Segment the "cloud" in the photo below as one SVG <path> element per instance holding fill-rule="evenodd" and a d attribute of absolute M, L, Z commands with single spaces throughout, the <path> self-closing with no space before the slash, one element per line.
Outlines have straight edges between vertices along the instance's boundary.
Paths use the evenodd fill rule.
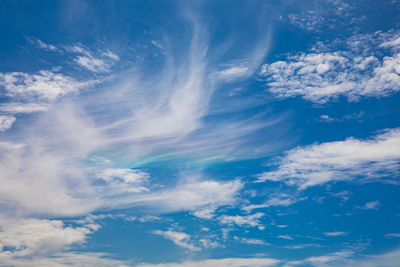
<path fill-rule="evenodd" d="M 322 247 L 321 245 L 314 243 L 305 243 L 307 244 L 303 244 L 295 245 L 285 246 L 285 248 L 290 249 L 302 249 L 312 247 Z"/>
<path fill-rule="evenodd" d="M 29 103 L 7 102 L 9 103 L 4 103 L 0 104 L 0 111 L 5 112 L 3 113 L 16 114 L 24 113 L 28 114 L 31 113 L 47 111 L 49 109 L 49 105 L 47 104 Z"/>
<path fill-rule="evenodd" d="M 115 54 L 109 50 L 101 53 L 102 58 L 94 56 L 92 52 L 80 44 L 77 44 L 72 46 L 66 47 L 66 51 L 78 54 L 79 55 L 74 58 L 74 62 L 79 65 L 79 66 L 88 70 L 95 73 L 105 73 L 110 72 L 111 67 L 115 61 L 119 61 L 119 56 Z"/>
<path fill-rule="evenodd" d="M 342 122 L 348 120 L 356 120 L 356 119 L 360 120 L 365 114 L 365 112 L 363 111 L 359 111 L 361 112 L 344 115 L 342 118 L 335 118 L 328 115 L 322 115 L 319 117 L 319 121 L 331 123 L 332 122 Z"/>
<path fill-rule="evenodd" d="M 27 100 L 35 99 L 53 101 L 63 96 L 74 93 L 77 93 L 81 90 L 86 89 L 95 84 L 95 81 L 88 81 L 82 82 L 78 81 L 73 78 L 60 73 L 54 73 L 56 72 L 42 70 L 35 74 L 30 74 L 19 72 L 0 73 L 0 87 L 3 87 L 7 96 L 18 99 Z"/>
<path fill-rule="evenodd" d="M 67 267 L 98 266 L 111 267 L 115 266 L 124 267 L 132 266 L 134 265 L 119 260 L 111 259 L 109 254 L 101 253 L 90 253 L 68 252 L 63 253 L 55 254 L 50 257 L 41 257 L 25 258 L 23 257 L 13 258 L 9 255 L 5 255 L 0 258 L 0 263 L 6 266 L 15 266 L 28 267 L 32 266 L 55 267 Z"/>
<path fill-rule="evenodd" d="M 135 193 L 138 192 L 147 191 L 149 190 L 141 185 L 150 177 L 148 173 L 139 170 L 127 169 L 110 168 L 100 171 L 102 172 L 97 173 L 97 177 L 101 179 L 105 182 L 108 191 L 117 191 L 119 194 L 125 192 L 131 192 Z"/>
<path fill-rule="evenodd" d="M 210 218 L 213 216 L 207 216 L 220 206 L 227 205 L 235 203 L 238 192 L 242 187 L 242 183 L 239 181 L 231 181 L 223 183 L 215 181 L 198 181 L 200 182 L 186 183 L 168 189 L 141 195 L 131 199 L 132 203 L 139 205 L 143 205 L 160 209 L 166 212 L 186 210 L 187 211 L 193 211 L 193 215 L 203 218 Z"/>
<path fill-rule="evenodd" d="M 240 238 L 235 236 L 234 239 L 241 242 L 241 243 L 253 245 L 271 245 L 271 244 L 264 241 L 265 240 L 250 238 Z"/>
<path fill-rule="evenodd" d="M 280 261 L 275 259 L 267 258 L 223 258 L 221 259 L 212 259 L 200 261 L 189 261 L 178 263 L 151 264 L 145 264 L 139 265 L 136 267 L 194 267 L 198 266 L 209 267 L 256 267 L 277 266 Z"/>
<path fill-rule="evenodd" d="M 0 115 L 0 132 L 3 132 L 11 128 L 16 119 L 15 117 L 11 116 L 6 116 Z"/>
<path fill-rule="evenodd" d="M 328 237 L 332 237 L 343 236 L 345 236 L 349 234 L 346 232 L 335 231 L 333 232 L 324 232 L 323 234 Z"/>
<path fill-rule="evenodd" d="M 9 131 L 0 144 L 0 212 L 10 218 L 17 214 L 28 220 L 33 216 L 47 217 L 84 215 L 94 211 L 124 208 L 134 206 L 146 207 L 146 211 L 155 209 L 158 213 L 185 211 L 203 218 L 212 218 L 219 207 L 236 203 L 243 184 L 240 180 L 219 181 L 200 175 L 194 178 L 184 172 L 161 178 L 135 167 L 148 162 L 165 160 L 169 165 L 173 161 L 178 170 L 197 161 L 184 156 L 198 157 L 205 162 L 209 160 L 225 161 L 236 147 L 247 146 L 248 135 L 271 124 L 260 119 L 228 120 L 224 122 L 209 120 L 211 96 L 215 88 L 215 77 L 211 77 L 215 70 L 209 66 L 207 32 L 197 20 L 189 21 L 193 28 L 192 40 L 187 50 L 180 46 L 179 56 L 165 52 L 165 65 L 155 66 L 150 76 L 147 68 L 138 61 L 134 68 L 115 73 L 112 67 L 116 61 L 125 59 L 104 48 L 92 50 L 81 45 L 57 47 L 67 59 L 72 55 L 74 65 L 89 70 L 78 73 L 65 72 L 60 68 L 29 73 L 15 72 L 0 74 L 0 86 L 10 102 L 0 104 L 0 111 L 9 114 L 25 114 L 20 116 L 24 127 L 15 127 L 17 131 Z M 43 233 L 53 231 L 64 237 L 64 242 L 50 236 L 50 241 L 55 243 L 51 258 L 37 257 L 31 259 L 32 265 L 62 266 L 67 264 L 76 265 L 119 265 L 119 261 L 105 260 L 102 254 L 83 254 L 69 251 L 75 245 L 80 246 L 94 229 L 84 226 L 80 227 L 70 226 L 59 220 L 43 220 Z M 177 243 L 193 250 L 202 246 L 192 246 L 184 232 L 159 231 Z M 254 73 L 267 49 L 262 41 L 246 66 Z M 256 214 L 233 219 L 239 223 L 252 225 L 258 221 Z M 245 260 L 251 264 L 268 263 L 267 259 Z M 203 246 L 214 246 L 213 240 L 204 239 Z M 102 75 L 110 76 L 106 83 L 100 84 Z M 17 265 L 28 265 L 24 259 L 19 259 Z M 222 264 L 229 263 L 235 260 L 224 260 Z M 213 156 L 215 150 L 221 155 Z M 98 78 L 92 81 L 93 74 Z M 16 221 L 17 226 L 24 222 Z M 234 262 L 245 262 L 238 259 Z M 18 259 L 8 259 L 13 262 Z"/>
<path fill-rule="evenodd" d="M 192 251 L 198 251 L 202 249 L 192 244 L 190 240 L 191 236 L 187 234 L 182 232 L 170 231 L 171 230 L 166 231 L 154 230 L 156 231 L 152 231 L 152 233 L 163 236 L 167 239 L 171 240 L 172 242 L 178 246 L 188 249 Z"/>
<path fill-rule="evenodd" d="M 279 235 L 276 237 L 283 239 L 289 240 L 293 240 L 293 237 L 289 235 Z"/>
<path fill-rule="evenodd" d="M 303 4 L 299 6 L 300 10 L 299 12 L 292 12 L 288 14 L 285 12 L 282 16 L 282 20 L 286 21 L 295 26 L 302 29 L 315 32 L 328 31 L 330 29 L 338 27 L 340 25 L 349 25 L 363 19 L 361 18 L 357 18 L 357 15 L 351 12 L 355 9 L 355 4 L 353 3 L 350 4 L 340 0 L 333 1 L 322 1 L 313 3 L 311 6 Z"/>
<path fill-rule="evenodd" d="M 42 49 L 49 51 L 53 51 L 54 52 L 58 50 L 56 46 L 49 44 L 45 43 L 39 39 L 35 38 L 27 38 L 28 40 L 31 44 L 36 46 L 37 48 Z"/>
<path fill-rule="evenodd" d="M 325 255 L 310 257 L 300 261 L 288 261 L 285 266 L 294 266 L 298 265 L 302 266 L 307 265 L 315 266 L 338 267 L 349 267 L 357 265 L 357 266 L 366 267 L 384 266 L 387 267 L 396 267 L 400 259 L 400 250 L 396 249 L 392 251 L 386 253 L 373 255 L 364 255 L 354 258 L 355 251 L 349 249 L 345 249 L 340 251 L 330 253 Z"/>
<path fill-rule="evenodd" d="M 398 176 L 400 153 L 398 148 L 400 143 L 400 129 L 396 128 L 387 130 L 371 138 L 363 140 L 353 138 L 349 138 L 344 141 L 329 142 L 301 147 L 290 150 L 279 160 L 277 170 L 263 173 L 259 177 L 259 181 L 283 181 L 290 185 L 297 185 L 301 190 L 311 186 L 320 185 L 331 181 L 348 180 L 356 178 L 367 179 L 387 177 L 394 178 Z"/>
<path fill-rule="evenodd" d="M 103 60 L 92 57 L 86 56 L 78 56 L 74 61 L 79 65 L 93 72 L 108 72 L 109 70 L 109 65 L 104 62 Z"/>
<path fill-rule="evenodd" d="M 107 57 L 116 61 L 119 61 L 120 60 L 119 56 L 112 52 L 113 51 L 108 50 L 107 51 L 102 53 L 102 55 Z"/>
<path fill-rule="evenodd" d="M 385 233 L 385 238 L 400 238 L 400 233 L 387 233 L 386 235 Z"/>
<path fill-rule="evenodd" d="M 245 212 L 250 212 L 255 209 L 266 208 L 274 206 L 289 206 L 299 201 L 306 199 L 307 198 L 301 198 L 299 199 L 287 194 L 279 194 L 273 196 L 264 203 L 262 204 L 253 204 L 241 207 L 243 208 L 241 209 L 247 211 Z"/>
<path fill-rule="evenodd" d="M 232 79 L 238 77 L 243 76 L 247 74 L 248 68 L 246 67 L 232 67 L 224 70 L 220 71 L 217 73 L 219 77 L 226 79 Z"/>
<path fill-rule="evenodd" d="M 59 220 L 33 219 L 4 218 L 0 218 L 0 225 L 2 230 L 0 233 L 0 247 L 2 250 L 0 253 L 0 262 L 2 258 L 9 258 L 43 256 L 51 255 L 53 253 L 58 253 L 59 251 L 68 249 L 71 245 L 84 243 L 88 235 L 90 234 L 99 227 L 95 224 L 74 227 L 70 226 L 65 226 L 63 222 Z"/>
<path fill-rule="evenodd" d="M 259 219 L 264 216 L 266 215 L 263 213 L 259 212 L 251 215 L 242 216 L 238 215 L 232 216 L 225 215 L 221 216 L 218 218 L 221 224 L 235 224 L 239 226 L 247 226 L 254 227 L 261 226 L 260 221 Z"/>
<path fill-rule="evenodd" d="M 394 39 L 385 42 L 380 45 L 381 47 L 390 48 L 399 48 L 400 46 L 400 37 L 396 37 L 398 38 L 392 38 Z"/>
<path fill-rule="evenodd" d="M 324 103 L 336 100 L 342 95 L 351 101 L 356 101 L 361 97 L 381 97 L 390 95 L 400 91 L 400 54 L 395 52 L 391 53 L 390 56 L 378 56 L 378 50 L 379 46 L 375 48 L 375 53 L 369 52 L 369 46 L 374 46 L 375 40 L 367 40 L 363 45 L 364 51 L 356 51 L 351 47 L 346 51 L 303 53 L 289 56 L 286 61 L 278 61 L 271 64 L 264 64 L 260 73 L 266 78 L 267 90 L 278 98 L 286 98 L 300 96 L 305 99 L 317 103 Z M 383 39 L 385 34 L 381 36 L 370 36 L 369 38 Z"/>
<path fill-rule="evenodd" d="M 376 201 L 367 202 L 364 206 L 363 204 L 362 208 L 361 206 L 360 209 L 369 210 L 376 210 L 378 209 L 380 205 L 380 201 L 378 200 Z"/>

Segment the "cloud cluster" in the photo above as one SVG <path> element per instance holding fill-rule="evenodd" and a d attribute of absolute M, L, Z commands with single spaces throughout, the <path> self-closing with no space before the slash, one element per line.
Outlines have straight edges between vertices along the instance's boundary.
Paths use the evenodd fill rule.
<path fill-rule="evenodd" d="M 30 74 L 19 72 L 0 73 L 0 87 L 4 90 L 6 95 L 15 99 L 28 100 L 34 98 L 34 99 L 52 101 L 69 94 L 76 93 L 93 85 L 93 81 L 80 82 L 69 76 L 51 71 L 42 70 L 35 74 Z"/>
<path fill-rule="evenodd" d="M 285 98 L 299 96 L 307 100 L 317 103 L 325 103 L 329 101 L 335 100 L 342 96 L 347 98 L 351 101 L 355 101 L 362 97 L 380 97 L 389 95 L 400 91 L 400 54 L 397 49 L 392 49 L 396 44 L 396 37 L 383 35 L 377 36 L 372 35 L 367 38 L 375 38 L 379 39 L 383 36 L 390 39 L 380 45 L 386 48 L 391 47 L 390 55 L 381 56 L 378 45 L 373 53 L 364 53 L 370 48 L 366 47 L 363 51 L 357 51 L 350 49 L 345 51 L 301 53 L 296 55 L 289 56 L 286 61 L 279 61 L 269 64 L 262 65 L 261 75 L 265 77 L 268 91 L 279 98 Z M 372 45 L 375 40 L 367 40 L 364 46 Z"/>
<path fill-rule="evenodd" d="M 266 172 L 260 175 L 259 179 L 263 181 L 283 181 L 290 185 L 295 185 L 302 189 L 312 186 L 324 184 L 330 181 L 349 180 L 356 178 L 365 179 L 389 177 L 394 178 L 398 177 L 400 165 L 400 129 L 396 128 L 387 130 L 369 139 L 361 140 L 353 138 L 349 138 L 343 141 L 329 142 L 301 147 L 290 150 L 279 160 L 277 170 Z"/>
<path fill-rule="evenodd" d="M 261 227 L 261 230 L 263 227 L 260 222 L 260 218 L 261 218 L 266 215 L 265 214 L 260 212 L 250 215 L 241 216 L 239 215 L 232 216 L 226 215 L 219 217 L 219 220 L 221 224 L 235 224 L 239 226 Z"/>
<path fill-rule="evenodd" d="M 35 262 L 41 262 L 52 261 L 47 257 L 57 255 L 62 251 L 68 251 L 74 245 L 83 244 L 89 235 L 99 228 L 99 225 L 92 223 L 74 226 L 67 226 L 60 220 L 54 220 L 27 218 L 20 218 L 0 217 L 0 264 L 5 265 L 14 264 L 20 266 L 28 266 L 28 260 Z M 46 265 L 51 266 L 50 263 Z"/>
<path fill-rule="evenodd" d="M 13 123 L 15 122 L 16 118 L 12 116 L 6 116 L 0 115 L 0 132 L 3 132 L 7 130 L 12 127 Z"/>

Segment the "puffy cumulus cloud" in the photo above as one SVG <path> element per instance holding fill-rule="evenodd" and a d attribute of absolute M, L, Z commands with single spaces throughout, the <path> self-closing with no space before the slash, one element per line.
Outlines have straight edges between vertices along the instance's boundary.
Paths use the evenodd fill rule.
<path fill-rule="evenodd" d="M 15 117 L 11 116 L 6 116 L 0 115 L 0 132 L 3 132 L 11 128 L 16 119 Z"/>
<path fill-rule="evenodd" d="M 208 267 L 256 267 L 279 266 L 280 261 L 275 259 L 269 258 L 223 258 L 221 259 L 212 259 L 200 261 L 189 261 L 178 263 L 149 264 L 142 264 L 136 266 L 138 267 L 195 267 L 199 266 Z"/>
<path fill-rule="evenodd" d="M 182 232 L 171 231 L 171 230 L 166 231 L 154 230 L 156 231 L 152 231 L 152 233 L 163 236 L 163 237 L 172 241 L 176 245 L 192 251 L 198 251 L 202 249 L 192 244 L 191 237 L 189 234 Z"/>
<path fill-rule="evenodd" d="M 1 230 L 0 235 L 0 262 L 5 259 L 10 259 L 20 257 L 47 256 L 69 248 L 72 244 L 82 244 L 86 239 L 88 235 L 98 228 L 98 225 L 94 224 L 73 227 L 71 226 L 65 226 L 63 222 L 59 220 L 33 219 L 14 218 L 6 218 L 2 217 L 0 221 Z"/>
<path fill-rule="evenodd" d="M 363 19 L 358 17 L 351 11 L 355 9 L 355 3 L 350 4 L 340 0 L 329 0 L 327 1 L 308 2 L 306 1 L 297 7 L 301 10 L 297 12 L 292 12 L 288 14 L 286 12 L 281 15 L 281 20 L 286 21 L 295 26 L 305 30 L 318 32 L 322 30 L 328 30 L 332 28 L 338 27 L 338 25 L 347 25 L 355 23 Z M 300 1 L 295 3 L 299 3 Z"/>
<path fill-rule="evenodd" d="M 251 215 L 242 216 L 238 215 L 232 216 L 225 215 L 221 216 L 218 218 L 221 224 L 235 224 L 239 226 L 261 227 L 262 229 L 262 226 L 259 219 L 264 216 L 266 215 L 263 213 L 259 212 Z"/>
<path fill-rule="evenodd" d="M 323 184 L 331 181 L 346 180 L 350 180 L 357 177 L 362 179 L 381 178 L 389 177 L 394 178 L 398 177 L 400 165 L 400 129 L 396 128 L 387 130 L 369 139 L 362 140 L 362 139 L 349 138 L 343 141 L 328 142 L 301 147 L 290 150 L 279 160 L 277 170 L 266 172 L 259 176 L 259 180 L 264 181 L 283 181 L 290 185 L 294 185 L 299 186 L 301 190 L 311 186 Z"/>
<path fill-rule="evenodd" d="M 357 51 L 351 47 L 361 37 L 353 38 L 355 40 L 349 41 L 349 51 L 303 53 L 296 55 L 289 56 L 286 61 L 278 61 L 271 64 L 264 64 L 260 73 L 266 78 L 267 90 L 279 98 L 285 98 L 299 96 L 307 100 L 318 103 L 325 103 L 329 101 L 335 100 L 341 96 L 347 97 L 350 101 L 355 101 L 361 97 L 380 97 L 389 95 L 394 93 L 400 91 L 400 53 L 393 50 L 388 56 L 380 56 L 379 46 L 374 45 L 376 40 L 368 40 L 374 38 L 381 40 L 391 38 L 384 34 L 380 36 L 371 35 L 366 38 L 363 51 Z M 372 53 L 370 46 L 375 48 Z"/>
<path fill-rule="evenodd" d="M 81 90 L 85 89 L 95 84 L 95 81 L 88 81 L 82 82 L 78 81 L 73 78 L 60 73 L 42 70 L 35 74 L 30 74 L 19 72 L 0 73 L 0 87 L 2 87 L 6 95 L 13 98 L 28 100 L 32 99 L 52 101 L 60 97 L 73 93 L 77 93 Z"/>

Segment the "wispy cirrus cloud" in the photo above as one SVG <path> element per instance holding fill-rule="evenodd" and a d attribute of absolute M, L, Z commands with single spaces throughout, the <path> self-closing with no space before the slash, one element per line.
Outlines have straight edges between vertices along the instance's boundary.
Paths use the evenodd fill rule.
<path fill-rule="evenodd" d="M 289 206 L 299 201 L 305 200 L 306 198 L 307 197 L 301 198 L 297 198 L 291 195 L 282 193 L 283 194 L 277 194 L 270 197 L 267 201 L 262 204 L 254 204 L 243 206 L 242 209 L 243 210 L 247 212 L 250 212 L 255 209 L 267 208 L 277 206 Z"/>
<path fill-rule="evenodd" d="M 43 49 L 48 51 L 52 51 L 54 52 L 58 50 L 59 49 L 55 46 L 51 44 L 46 43 L 39 39 L 35 38 L 29 38 L 28 36 L 27 40 L 33 45 L 40 49 Z"/>
<path fill-rule="evenodd" d="M 163 236 L 165 238 L 170 240 L 175 244 L 181 247 L 188 249 L 192 251 L 198 251 L 202 249 L 192 244 L 191 239 L 190 241 L 191 237 L 189 234 L 182 232 L 170 231 L 172 230 L 164 231 L 156 230 L 152 232 L 152 233 Z"/>
<path fill-rule="evenodd" d="M 272 258 L 252 257 L 254 258 L 232 258 L 212 259 L 200 261 L 187 261 L 174 263 L 156 264 L 146 264 L 138 265 L 138 267 L 193 267 L 197 266 L 212 267 L 240 267 L 244 266 L 249 267 L 256 267 L 277 266 L 280 261 Z"/>
<path fill-rule="evenodd" d="M 324 232 L 323 234 L 328 237 L 332 237 L 343 236 L 349 235 L 348 234 L 347 232 L 335 231 L 333 232 Z"/>

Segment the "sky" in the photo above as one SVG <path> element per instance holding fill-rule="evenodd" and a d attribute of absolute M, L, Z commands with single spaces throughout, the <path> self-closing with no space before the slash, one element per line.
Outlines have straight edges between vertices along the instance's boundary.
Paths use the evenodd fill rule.
<path fill-rule="evenodd" d="M 394 267 L 400 264 L 400 10 L 400 2 L 395 0 L 324 0 L 174 1 L 170 0 L 106 1 L 69 0 L 45 1 L 2 1 L 0 8 L 0 266 L 37 266 L 238 267 L 366 266 Z"/>

